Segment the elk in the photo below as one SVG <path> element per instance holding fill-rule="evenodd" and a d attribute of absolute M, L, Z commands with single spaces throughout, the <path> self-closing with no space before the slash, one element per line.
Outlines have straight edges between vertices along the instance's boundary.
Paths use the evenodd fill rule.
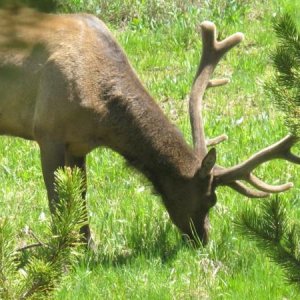
<path fill-rule="evenodd" d="M 161 196 L 171 219 L 183 234 L 193 239 L 197 236 L 203 244 L 207 243 L 209 226 L 208 213 L 217 201 L 215 191 L 218 186 L 227 186 L 247 197 L 265 197 L 272 193 L 282 192 L 292 187 L 292 183 L 275 186 L 269 185 L 252 174 L 256 167 L 273 159 L 283 159 L 296 164 L 300 164 L 300 158 L 291 152 L 292 146 L 299 140 L 296 136 L 288 135 L 276 143 L 258 152 L 245 161 L 229 168 L 216 165 L 216 148 L 209 148 L 225 140 L 227 136 L 223 135 L 210 140 L 206 140 L 202 116 L 202 99 L 206 89 L 226 84 L 228 79 L 211 79 L 214 70 L 221 59 L 227 52 L 243 40 L 243 33 L 236 33 L 221 41 L 217 41 L 215 24 L 205 20 L 201 25 L 203 51 L 191 90 L 189 104 L 189 110 L 193 141 L 193 147 L 189 146 L 178 130 L 168 119 L 141 83 L 123 51 L 103 22 L 94 16 L 85 14 L 71 15 L 57 15 L 45 14 L 22 8 L 15 11 L 4 10 L 0 11 L 0 133 L 36 141 L 40 149 L 43 176 L 47 190 L 51 212 L 55 213 L 57 198 L 54 187 L 54 173 L 57 168 L 65 166 L 80 168 L 85 174 L 85 158 L 89 152 L 98 147 L 108 147 L 119 153 L 135 168 L 147 177 Z M 90 229 L 87 224 L 82 230 L 86 243 L 91 241 Z"/>

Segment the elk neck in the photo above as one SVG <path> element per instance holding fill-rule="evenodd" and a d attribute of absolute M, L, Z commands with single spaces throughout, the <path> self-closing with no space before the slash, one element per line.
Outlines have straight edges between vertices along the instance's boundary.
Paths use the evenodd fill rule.
<path fill-rule="evenodd" d="M 121 87 L 116 84 L 109 88 L 103 97 L 106 103 L 107 111 L 109 111 L 109 123 L 114 125 L 112 125 L 114 133 L 109 135 L 113 137 L 108 146 L 120 153 L 132 166 L 141 172 L 156 185 L 160 185 L 162 180 L 166 178 L 192 178 L 198 168 L 200 163 L 193 151 L 184 139 L 181 133 L 168 119 L 152 98 L 139 82 L 135 85 L 134 80 L 139 81 L 134 75 L 131 79 L 130 87 L 123 84 Z"/>

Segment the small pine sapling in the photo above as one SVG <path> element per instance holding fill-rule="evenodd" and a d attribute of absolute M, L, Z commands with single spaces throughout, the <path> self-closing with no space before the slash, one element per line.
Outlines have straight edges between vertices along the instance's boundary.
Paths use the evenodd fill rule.
<path fill-rule="evenodd" d="M 274 22 L 274 30 L 278 40 L 278 45 L 271 55 L 271 57 L 275 73 L 266 85 L 266 90 L 279 109 L 284 113 L 286 125 L 293 135 L 299 136 L 300 128 L 300 35 L 295 22 L 293 20 L 289 14 L 285 14 Z"/>
<path fill-rule="evenodd" d="M 276 197 L 269 200 L 271 201 L 262 202 L 259 208 L 259 212 L 249 208 L 244 210 L 239 216 L 235 222 L 237 228 L 242 235 L 247 237 L 256 242 L 257 246 L 261 249 L 265 251 L 268 257 L 282 268 L 288 281 L 300 285 L 300 226 L 290 220 L 282 200 Z"/>
<path fill-rule="evenodd" d="M 237 227 L 242 234 L 255 241 L 260 249 L 264 250 L 271 259 L 284 269 L 287 280 L 300 286 L 300 226 L 289 219 L 285 206 L 278 198 L 274 198 L 269 201 L 263 202 L 257 212 L 249 208 L 243 211 L 236 222 Z M 300 35 L 296 25 L 290 15 L 286 14 L 274 22 L 274 29 L 279 43 L 271 56 L 275 72 L 273 76 L 266 85 L 266 90 L 276 105 L 284 114 L 287 127 L 293 136 L 299 137 L 300 129 Z"/>
<path fill-rule="evenodd" d="M 84 187 L 84 181 L 80 170 L 67 168 L 63 170 L 56 171 L 56 189 L 60 200 L 55 214 L 53 214 L 47 231 L 40 237 L 32 233 L 31 235 L 36 243 L 25 246 L 20 249 L 16 249 L 15 238 L 12 228 L 7 220 L 0 220 L 0 299 L 39 299 L 47 297 L 58 285 L 62 278 L 78 259 L 81 254 L 83 249 L 81 239 L 80 228 L 86 224 L 86 216 L 85 205 L 81 195 Z"/>

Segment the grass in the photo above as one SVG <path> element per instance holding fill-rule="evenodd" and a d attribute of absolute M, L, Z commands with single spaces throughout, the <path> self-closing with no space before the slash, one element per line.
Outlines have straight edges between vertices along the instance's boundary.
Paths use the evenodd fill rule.
<path fill-rule="evenodd" d="M 57 288 L 54 299 L 252 299 L 254 294 L 256 299 L 299 299 L 300 293 L 295 287 L 286 283 L 279 268 L 271 262 L 251 243 L 234 229 L 233 222 L 240 211 L 249 206 L 255 208 L 255 204 L 262 199 L 249 200 L 226 188 L 218 188 L 218 203 L 211 213 L 211 241 L 206 248 L 195 249 L 182 242 L 177 230 L 171 223 L 158 197 L 154 196 L 148 182 L 134 171 L 126 167 L 122 158 L 109 150 L 99 149 L 88 156 L 88 197 L 91 227 L 98 245 L 98 253 L 94 255 L 87 254 Z M 218 164 L 230 166 L 244 159 L 256 151 L 283 137 L 287 132 L 280 114 L 276 112 L 272 103 L 265 97 L 262 84 L 271 73 L 268 54 L 276 42 L 271 29 L 272 18 L 286 9 L 299 19 L 300 4 L 293 0 L 237 1 L 208 1 L 201 5 L 196 1 L 186 1 L 186 5 L 180 6 L 181 1 L 150 1 L 116 1 L 101 1 L 97 8 L 97 1 L 88 1 L 88 10 L 95 12 L 107 21 L 144 83 L 172 121 L 180 128 L 187 140 L 191 142 L 187 105 L 187 98 L 201 51 L 198 24 L 208 18 L 219 26 L 221 38 L 240 30 L 245 33 L 245 41 L 238 48 L 231 51 L 216 70 L 216 74 L 229 76 L 232 82 L 227 86 L 209 91 L 205 99 L 205 123 L 207 136 L 213 136 L 226 132 L 230 140 L 218 146 Z M 9 216 L 16 232 L 27 226 L 38 232 L 44 229 L 41 213 L 50 218 L 41 171 L 37 145 L 18 139 L 3 137 L 0 143 L 0 182 L 0 198 L 1 216 Z M 300 216 L 299 199 L 300 180 L 297 176 L 297 167 L 276 160 L 260 167 L 257 173 L 268 181 L 274 183 L 292 180 L 296 187 L 281 197 L 285 203 L 292 219 Z M 86 3 L 73 1 L 73 5 L 67 8 L 78 11 L 83 10 Z M 149 10 L 151 2 L 157 8 Z"/>

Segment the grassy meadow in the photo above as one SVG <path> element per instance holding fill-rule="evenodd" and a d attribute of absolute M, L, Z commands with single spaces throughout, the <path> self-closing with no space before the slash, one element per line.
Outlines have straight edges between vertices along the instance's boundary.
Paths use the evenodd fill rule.
<path fill-rule="evenodd" d="M 282 270 L 251 242 L 236 230 L 234 222 L 238 215 L 247 207 L 255 208 L 263 199 L 248 199 L 226 187 L 217 189 L 218 203 L 210 212 L 211 228 L 210 243 L 204 248 L 193 248 L 183 242 L 178 231 L 171 223 L 159 197 L 153 194 L 151 185 L 140 175 L 126 166 L 124 159 L 107 149 L 99 149 L 88 155 L 88 202 L 90 221 L 97 248 L 97 254 L 86 254 L 63 280 L 54 292 L 54 299 L 239 299 L 300 299 L 300 292 L 297 286 L 288 284 L 284 278 Z M 168 1 L 119 1 L 89 1 L 72 0 L 64 10 L 93 12 L 106 22 L 126 52 L 132 64 L 147 88 L 169 117 L 183 133 L 190 144 L 192 140 L 187 110 L 190 87 L 199 62 L 201 51 L 199 24 L 206 19 L 216 22 L 220 39 L 238 31 L 245 33 L 245 40 L 222 60 L 215 73 L 232 79 L 229 85 L 207 91 L 205 99 L 204 117 L 207 137 L 212 137 L 224 133 L 229 136 L 229 140 L 217 146 L 218 165 L 230 166 L 245 159 L 255 152 L 282 138 L 288 133 L 282 117 L 264 91 L 263 85 L 273 71 L 269 56 L 277 41 L 272 30 L 272 19 L 285 11 L 289 11 L 299 24 L 300 17 L 300 2 L 292 0 Z M 24 228 L 28 227 L 38 234 L 43 231 L 50 216 L 42 177 L 38 147 L 35 143 L 2 136 L 0 144 L 0 217 L 8 217 L 15 231 L 19 233 L 21 245 Z M 276 184 L 291 181 L 295 184 L 294 188 L 279 196 L 289 212 L 290 218 L 296 221 L 300 218 L 300 188 L 299 167 L 280 161 L 273 161 L 260 167 L 255 173 L 270 183 Z"/>

